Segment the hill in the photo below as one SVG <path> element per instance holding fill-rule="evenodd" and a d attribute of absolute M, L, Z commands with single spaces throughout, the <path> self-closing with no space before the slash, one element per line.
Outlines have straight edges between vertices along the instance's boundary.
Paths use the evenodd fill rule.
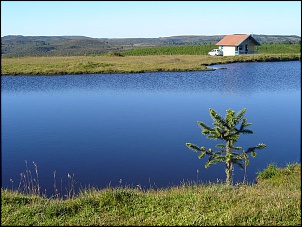
<path fill-rule="evenodd" d="M 84 36 L 32 36 L 10 35 L 8 36 L 1 37 L 1 57 L 8 57 L 39 56 L 72 56 L 95 55 L 99 55 L 114 52 L 121 52 L 138 48 L 166 46 L 177 46 L 215 44 L 224 37 L 224 35 L 202 36 L 196 36 L 192 35 L 186 36 L 177 36 L 153 38 L 92 38 Z M 254 38 L 261 44 L 301 44 L 301 37 L 292 35 L 288 36 L 282 35 L 254 35 Z"/>

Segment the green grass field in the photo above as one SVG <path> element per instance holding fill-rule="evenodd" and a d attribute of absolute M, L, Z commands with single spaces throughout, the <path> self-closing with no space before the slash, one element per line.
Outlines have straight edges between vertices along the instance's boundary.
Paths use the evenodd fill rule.
<path fill-rule="evenodd" d="M 207 44 L 209 45 L 189 46 L 173 46 L 155 47 L 135 49 L 127 51 L 121 52 L 122 55 L 127 56 L 135 56 L 158 55 L 207 55 L 208 52 L 213 49 L 218 48 L 217 46 L 212 44 L 213 45 Z M 259 55 L 260 54 L 275 54 L 288 53 L 286 54 L 293 53 L 301 53 L 301 46 L 298 44 L 264 44 L 258 47 L 257 47 Z"/>
<path fill-rule="evenodd" d="M 54 75 L 77 74 L 113 73 L 136 73 L 147 72 L 170 71 L 197 71 L 212 70 L 205 67 L 214 64 L 221 64 L 237 62 L 252 62 L 275 61 L 279 61 L 300 60 L 301 54 L 291 53 L 293 54 L 260 54 L 248 55 L 232 56 L 228 57 L 222 56 L 192 55 L 157 55 L 135 56 L 127 56 L 123 57 L 119 56 L 83 56 L 61 57 L 35 57 L 13 58 L 1 58 L 1 75 Z"/>
<path fill-rule="evenodd" d="M 125 225 L 142 226 L 257 226 L 301 226 L 301 163 L 288 164 L 285 168 L 278 168 L 272 163 L 264 170 L 258 173 L 257 183 L 251 185 L 241 184 L 230 186 L 220 183 L 208 183 L 204 184 L 186 183 L 180 186 L 157 190 L 151 189 L 143 190 L 138 186 L 134 188 L 123 186 L 99 190 L 95 188 L 83 189 L 80 194 L 67 199 L 55 198 L 44 198 L 40 196 L 19 194 L 19 192 L 1 188 L 1 225 L 20 226 L 92 226 L 121 226 Z"/>
<path fill-rule="evenodd" d="M 144 48 L 128 51 L 116 53 L 110 53 L 102 55 L 88 56 L 42 57 L 1 58 L 1 75 L 49 75 L 82 74 L 109 73 L 136 73 L 147 72 L 170 71 L 197 71 L 210 70 L 206 66 L 217 64 L 221 64 L 237 62 L 251 62 L 278 61 L 301 60 L 301 52 L 300 45 L 296 44 L 271 44 L 258 47 L 260 53 L 247 55 L 231 56 L 207 56 L 207 52 L 212 49 L 216 45 L 186 46 L 156 47 L 152 48 Z"/>

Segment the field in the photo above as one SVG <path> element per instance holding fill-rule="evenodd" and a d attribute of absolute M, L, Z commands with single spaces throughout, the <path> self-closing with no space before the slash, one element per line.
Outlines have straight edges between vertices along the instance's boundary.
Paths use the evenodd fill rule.
<path fill-rule="evenodd" d="M 75 56 L 60 56 L 38 57 L 1 58 L 1 75 L 47 75 L 82 74 L 107 73 L 136 73 L 147 72 L 170 71 L 197 71 L 210 70 L 206 66 L 216 64 L 220 64 L 236 62 L 251 62 L 300 60 L 301 54 L 301 46 L 298 44 L 266 44 L 258 47 L 258 54 L 253 54 L 234 56 L 208 56 L 207 54 L 211 49 L 215 48 L 215 45 L 185 46 L 168 46 L 162 47 L 142 48 L 121 52 L 111 52 L 101 55 Z"/>
<path fill-rule="evenodd" d="M 207 55 L 208 52 L 213 49 L 218 48 L 216 45 L 212 45 L 208 44 L 207 45 L 181 46 L 169 46 L 159 47 L 145 48 L 135 49 L 127 51 L 121 52 L 122 55 L 127 56 L 134 56 L 157 55 Z M 260 54 L 277 54 L 288 53 L 286 54 L 293 53 L 301 53 L 301 46 L 298 44 L 264 44 L 258 47 L 257 47 L 259 55 Z"/>
<path fill-rule="evenodd" d="M 149 189 L 144 191 L 140 187 L 132 188 L 125 186 L 100 190 L 92 188 L 85 189 L 77 196 L 65 199 L 55 198 L 45 198 L 35 195 L 26 195 L 6 189 L 1 189 L 1 225 L 24 226 L 121 226 L 129 225 L 136 226 L 265 226 L 301 226 L 301 164 L 289 164 L 284 168 L 277 168 L 274 164 L 270 164 L 264 171 L 258 173 L 258 182 L 253 185 L 240 184 L 232 186 L 218 183 L 201 184 L 197 185 L 193 182 L 184 184 L 180 186 L 158 190 Z"/>
<path fill-rule="evenodd" d="M 1 58 L 1 75 L 54 75 L 77 74 L 113 73 L 136 73 L 147 72 L 170 71 L 195 71 L 212 70 L 206 67 L 207 66 L 215 64 L 221 64 L 237 62 L 252 62 L 275 61 L 280 61 L 301 60 L 301 53 L 286 53 L 282 54 L 261 54 L 233 56 L 226 57 L 222 56 L 192 55 L 156 55 L 134 56 L 107 55 L 95 56 L 82 56 L 60 57 L 34 57 L 12 58 Z"/>

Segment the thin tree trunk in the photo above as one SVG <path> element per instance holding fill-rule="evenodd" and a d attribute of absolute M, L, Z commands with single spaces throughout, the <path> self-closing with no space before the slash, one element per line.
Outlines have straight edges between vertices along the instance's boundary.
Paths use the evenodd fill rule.
<path fill-rule="evenodd" d="M 227 160 L 226 163 L 226 170 L 225 168 L 226 176 L 226 183 L 227 185 L 231 185 L 232 183 L 232 174 L 231 176 L 232 168 L 232 164 L 231 160 Z M 228 155 L 231 154 L 230 141 L 228 141 L 226 145 L 226 156 L 230 156 Z"/>
<path fill-rule="evenodd" d="M 225 171 L 226 173 L 226 183 L 227 185 L 231 185 L 232 183 L 232 174 L 231 176 L 232 168 L 232 164 L 229 160 L 229 162 L 226 162 L 226 167 Z"/>

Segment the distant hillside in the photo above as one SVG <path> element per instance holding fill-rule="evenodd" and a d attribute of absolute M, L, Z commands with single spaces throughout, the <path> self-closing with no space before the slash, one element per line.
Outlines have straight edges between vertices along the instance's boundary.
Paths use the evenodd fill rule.
<path fill-rule="evenodd" d="M 82 36 L 6 36 L 1 38 L 1 55 L 9 57 L 24 56 L 47 56 L 88 55 L 104 54 L 111 50 L 117 50 L 111 45 L 105 41 L 100 40 Z"/>
<path fill-rule="evenodd" d="M 38 56 L 67 56 L 90 55 L 96 55 L 105 54 L 111 52 L 118 52 L 145 47 L 170 46 L 183 45 L 196 45 L 215 44 L 224 37 L 224 35 L 202 36 L 177 36 L 153 38 L 115 38 L 111 39 L 107 38 L 93 38 L 82 36 L 11 36 L 7 36 L 1 37 L 1 56 L 6 57 Z M 301 37 L 297 36 L 267 35 L 254 35 L 254 38 L 261 44 L 301 44 Z"/>

